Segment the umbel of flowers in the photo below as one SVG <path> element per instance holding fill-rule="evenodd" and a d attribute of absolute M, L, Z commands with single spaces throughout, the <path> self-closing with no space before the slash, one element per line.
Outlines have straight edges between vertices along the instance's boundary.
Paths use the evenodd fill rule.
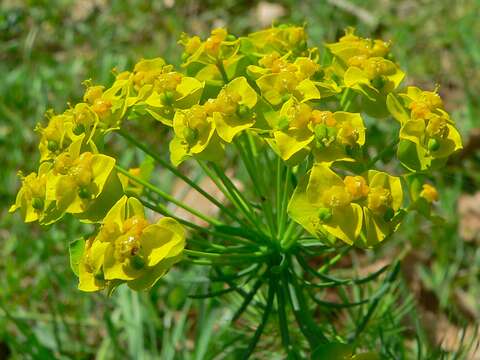
<path fill-rule="evenodd" d="M 26 222 L 38 221 L 42 225 L 52 224 L 68 214 L 95 226 L 96 233 L 71 243 L 72 268 L 79 277 L 79 289 L 84 291 L 111 290 L 123 283 L 136 290 L 151 288 L 176 262 L 183 260 L 202 261 L 215 267 L 225 264 L 236 266 L 256 264 L 268 274 L 285 274 L 268 282 L 267 310 L 275 297 L 282 298 L 277 286 L 294 281 L 292 263 L 301 255 L 306 231 L 319 247 L 343 248 L 341 244 L 366 248 L 378 246 L 396 231 L 408 212 L 415 211 L 435 220 L 430 208 L 439 197 L 434 186 L 425 182 L 430 171 L 445 164 L 449 156 L 462 147 L 461 138 L 437 91 L 401 86 L 404 76 L 391 51 L 391 43 L 359 37 L 349 28 L 338 42 L 327 44 L 323 50 L 309 46 L 304 27 L 281 25 L 240 37 L 230 34 L 224 29 L 214 29 L 207 39 L 182 35 L 180 43 L 184 48 L 181 67 L 176 68 L 160 58 L 140 60 L 132 70 L 117 73 L 110 87 L 85 82 L 86 90 L 82 102 L 70 107 L 62 114 L 47 112 L 47 123 L 38 126 L 40 161 L 38 171 L 22 177 L 22 185 L 11 211 L 19 210 Z M 156 170 L 144 172 L 142 168 L 124 169 L 115 157 L 107 155 L 109 132 L 120 136 L 149 155 L 163 171 L 170 171 L 220 209 L 217 219 L 210 217 L 160 189 Z M 226 196 L 221 203 L 177 167 L 185 161 L 197 163 Z M 239 156 L 252 180 L 251 200 L 225 175 L 227 164 Z M 134 127 L 147 124 L 159 134 L 156 143 L 168 145 L 170 160 L 165 159 L 134 136 Z M 204 226 L 176 216 L 167 205 L 174 203 L 204 221 Z M 388 143 L 379 144 L 371 134 L 372 129 L 387 128 L 393 130 Z M 145 214 L 145 206 L 164 216 L 156 220 Z"/>

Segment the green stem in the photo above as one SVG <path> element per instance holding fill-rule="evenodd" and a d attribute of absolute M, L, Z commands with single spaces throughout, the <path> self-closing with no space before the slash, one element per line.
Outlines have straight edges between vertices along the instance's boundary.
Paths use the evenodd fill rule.
<path fill-rule="evenodd" d="M 304 295 L 301 288 L 298 284 L 295 277 L 286 273 L 284 276 L 285 282 L 288 286 L 290 303 L 292 308 L 297 322 L 302 332 L 307 339 L 312 349 L 316 348 L 319 344 L 328 342 L 326 337 L 315 322 L 312 316 Z"/>
<path fill-rule="evenodd" d="M 245 138 L 245 145 L 246 153 L 243 154 L 246 161 L 250 161 L 252 170 L 249 172 L 250 176 L 256 185 L 255 188 L 259 187 L 257 193 L 261 201 L 262 209 L 266 216 L 267 225 L 270 231 L 271 236 L 275 236 L 275 222 L 274 218 L 272 197 L 270 183 L 268 185 L 264 175 L 266 171 L 273 173 L 264 167 L 259 160 L 258 152 L 253 137 L 247 132 Z M 268 151 L 264 151 L 262 152 L 265 157 L 265 166 L 270 166 L 269 160 L 267 155 Z"/>
<path fill-rule="evenodd" d="M 258 221 L 258 217 L 255 216 L 255 213 L 248 201 L 244 196 L 233 183 L 215 163 L 211 163 L 211 167 L 212 167 L 216 175 L 220 179 L 222 183 L 235 201 L 239 208 L 244 214 L 247 219 L 261 232 L 262 230 Z"/>
<path fill-rule="evenodd" d="M 210 260 L 214 263 L 220 263 L 229 264 L 233 262 L 239 262 L 245 263 L 245 261 L 263 259 L 269 255 L 260 251 L 248 254 L 232 254 L 212 253 L 188 249 L 184 249 L 184 252 L 187 256 Z"/>
<path fill-rule="evenodd" d="M 257 244 L 256 242 L 250 239 L 233 235 L 232 234 L 232 228 L 234 232 L 236 229 L 226 225 L 215 227 L 217 229 L 225 229 L 225 231 L 216 231 L 206 227 L 201 226 L 178 217 L 173 214 L 165 207 L 160 204 L 156 205 L 151 204 L 139 198 L 143 205 L 152 210 L 156 212 L 165 216 L 172 217 L 180 223 L 192 229 L 215 237 L 218 239 L 222 239 L 229 240 L 233 242 L 251 246 L 253 244 Z"/>
<path fill-rule="evenodd" d="M 398 144 L 399 140 L 398 138 L 394 140 L 391 143 L 381 151 L 367 164 L 365 168 L 367 169 L 371 169 L 376 163 L 379 160 L 386 154 L 390 151 Z"/>
<path fill-rule="evenodd" d="M 255 332 L 253 337 L 250 342 L 248 347 L 245 352 L 242 358 L 247 359 L 252 355 L 259 340 L 268 321 L 271 311 L 273 307 L 274 295 L 274 287 L 271 280 L 268 290 L 267 300 L 266 307 L 263 313 L 262 319 Z"/>
<path fill-rule="evenodd" d="M 146 154 L 153 158 L 156 162 L 182 180 L 191 187 L 223 211 L 234 220 L 238 221 L 239 220 L 234 213 L 227 208 L 193 181 L 191 180 L 185 175 L 167 161 L 163 159 L 154 152 L 150 150 L 147 146 L 141 143 L 136 139 L 121 129 L 116 131 L 126 140 L 141 150 Z"/>
<path fill-rule="evenodd" d="M 281 203 L 280 213 L 279 228 L 279 236 L 282 236 L 283 232 L 284 232 L 287 220 L 287 207 L 289 196 L 288 197 L 289 191 L 289 187 L 291 172 L 290 166 L 286 166 L 286 172 L 284 185 Z"/>
<path fill-rule="evenodd" d="M 180 207 L 194 215 L 210 224 L 214 225 L 218 225 L 222 224 L 221 222 L 207 215 L 206 215 L 176 199 L 167 193 L 150 183 L 128 172 L 128 171 L 117 165 L 115 167 L 117 171 L 121 173 L 127 177 L 157 194 L 164 199 Z"/>
<path fill-rule="evenodd" d="M 282 284 L 280 280 L 276 284 L 277 301 L 280 330 L 282 341 L 283 346 L 288 354 L 290 350 L 290 339 L 288 325 L 289 327 L 287 316 L 287 311 L 285 298 L 286 292 L 286 287 L 289 284 Z"/>
<path fill-rule="evenodd" d="M 228 84 L 229 82 L 227 74 L 223 64 L 223 62 L 222 60 L 218 60 L 216 64 L 216 65 L 218 69 L 221 74 L 223 80 L 225 84 Z"/>

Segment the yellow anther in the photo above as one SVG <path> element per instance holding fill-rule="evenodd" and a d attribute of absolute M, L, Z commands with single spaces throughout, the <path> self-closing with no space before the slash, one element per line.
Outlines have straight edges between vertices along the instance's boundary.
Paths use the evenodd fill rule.
<path fill-rule="evenodd" d="M 411 114 L 413 119 L 423 119 L 427 118 L 430 114 L 431 112 L 429 107 L 425 102 L 421 101 L 413 101 L 409 106 L 411 110 Z"/>
<path fill-rule="evenodd" d="M 346 176 L 344 180 L 345 187 L 352 197 L 352 200 L 357 200 L 367 196 L 369 192 L 369 188 L 364 178 L 360 176 Z"/>
<path fill-rule="evenodd" d="M 64 175 L 66 175 L 70 169 L 73 164 L 73 160 L 70 154 L 68 153 L 62 153 L 55 158 L 53 169 L 54 173 Z"/>
<path fill-rule="evenodd" d="M 428 121 L 426 129 L 426 133 L 430 136 L 440 137 L 441 138 L 445 138 L 448 136 L 449 132 L 449 128 L 448 128 L 446 119 L 442 117 L 436 115 L 432 117 L 428 120 Z"/>
<path fill-rule="evenodd" d="M 119 226 L 116 222 L 110 221 L 112 222 L 105 222 L 101 228 L 100 231 L 99 236 L 100 234 L 99 239 L 101 239 L 101 241 L 105 241 L 108 242 L 113 240 L 120 234 L 120 230 Z"/>
<path fill-rule="evenodd" d="M 425 102 L 429 107 L 429 108 L 433 110 L 439 108 L 443 108 L 443 102 L 441 98 L 438 93 L 434 92 L 425 91 L 422 93 L 422 97 L 423 97 Z"/>
<path fill-rule="evenodd" d="M 104 90 L 104 86 L 96 85 L 98 86 L 91 86 L 86 89 L 83 99 L 86 102 L 92 105 L 98 99 L 102 96 Z"/>
<path fill-rule="evenodd" d="M 425 199 L 429 202 L 431 203 L 439 200 L 439 196 L 438 192 L 436 188 L 429 184 L 423 184 L 423 188 L 421 192 L 420 191 L 420 196 Z"/>
<path fill-rule="evenodd" d="M 356 55 L 348 59 L 348 64 L 349 66 L 353 66 L 363 68 L 368 58 L 366 55 Z"/>
<path fill-rule="evenodd" d="M 92 107 L 92 110 L 100 116 L 98 117 L 103 117 L 107 115 L 108 115 L 109 112 L 112 106 L 112 105 L 111 101 L 103 99 L 102 100 L 101 98 L 96 100 Z"/>
<path fill-rule="evenodd" d="M 142 233 L 144 228 L 148 226 L 148 221 L 144 218 L 143 217 L 138 215 L 135 215 L 125 220 L 122 227 L 123 233 L 128 233 L 132 234 L 132 233 L 138 236 Z"/>
<path fill-rule="evenodd" d="M 197 51 L 198 49 L 201 45 L 201 39 L 197 36 L 192 36 L 194 37 L 190 37 L 185 44 L 185 53 L 189 54 L 190 55 Z"/>
<path fill-rule="evenodd" d="M 299 67 L 299 71 L 307 78 L 308 78 L 317 72 L 320 68 L 320 66 L 316 63 L 310 59 L 306 58 L 301 58 L 298 63 Z"/>
<path fill-rule="evenodd" d="M 322 201 L 327 207 L 332 208 L 336 208 L 343 207 L 347 205 L 351 202 L 351 195 L 347 192 L 345 187 L 341 186 L 332 186 L 329 190 L 324 193 L 322 197 Z"/>
<path fill-rule="evenodd" d="M 70 175 L 74 176 L 75 180 L 79 186 L 86 186 L 90 184 L 92 180 L 93 176 L 91 165 L 93 154 L 89 152 L 86 152 L 81 154 L 81 155 L 74 163 L 70 171 Z"/>
<path fill-rule="evenodd" d="M 372 210 L 375 213 L 380 214 L 384 214 L 388 208 L 391 208 L 392 201 L 392 197 L 391 193 L 388 189 L 381 187 L 374 187 L 370 189 L 368 196 L 367 203 L 368 208 Z"/>
<path fill-rule="evenodd" d="M 354 146 L 356 143 L 359 137 L 358 130 L 353 127 L 351 123 L 343 122 L 338 128 L 338 133 L 337 138 L 340 142 L 343 145 Z"/>

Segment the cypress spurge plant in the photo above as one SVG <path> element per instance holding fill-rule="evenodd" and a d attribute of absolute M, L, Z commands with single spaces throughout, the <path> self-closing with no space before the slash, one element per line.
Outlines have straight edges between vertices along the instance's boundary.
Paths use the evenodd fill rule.
<path fill-rule="evenodd" d="M 375 353 L 360 353 L 358 339 L 365 330 L 383 296 L 391 291 L 399 269 L 399 260 L 367 276 L 341 278 L 332 274 L 335 264 L 353 248 L 369 249 L 380 246 L 399 228 L 406 213 L 414 211 L 436 222 L 431 205 L 439 199 L 434 186 L 426 181 L 430 172 L 444 164 L 450 155 L 462 147 L 460 137 L 436 90 L 428 92 L 415 87 L 400 88 L 404 73 L 394 59 L 388 42 L 361 38 L 350 28 L 338 42 L 329 44 L 321 51 L 308 45 L 304 27 L 280 25 L 240 38 L 216 28 L 206 40 L 183 35 L 179 43 L 184 46 L 181 69 L 176 69 L 160 58 L 140 60 L 131 71 L 118 72 L 110 88 L 88 82 L 83 102 L 70 107 L 62 114 L 47 113 L 48 124 L 38 126 L 40 158 L 39 171 L 25 176 L 12 211 L 19 210 L 26 222 L 37 221 L 44 226 L 58 221 L 67 213 L 95 227 L 93 234 L 70 243 L 71 268 L 78 275 L 80 291 L 111 291 L 125 283 L 134 290 L 148 290 L 179 261 L 210 267 L 212 292 L 192 295 L 195 299 L 237 293 L 241 300 L 232 320 L 242 317 L 252 305 L 262 314 L 243 356 L 250 357 L 268 324 L 277 327 L 285 352 L 295 359 L 312 352 L 314 358 L 376 358 Z M 112 151 L 115 137 L 122 137 L 128 145 L 145 153 L 163 173 L 168 171 L 219 210 L 214 218 L 192 204 L 187 204 L 166 191 L 158 174 L 146 165 L 129 169 L 119 164 L 116 158 L 102 153 Z M 361 306 L 355 329 L 344 332 L 318 314 L 317 310 L 354 309 Z M 181 164 L 187 162 L 216 184 L 225 201 L 205 190 Z M 381 283 L 369 298 L 349 300 L 350 289 L 364 286 L 378 278 Z M 248 176 L 241 189 L 227 173 L 227 166 Z M 324 300 L 325 289 L 339 289 L 339 303 Z M 172 205 L 192 214 L 188 219 L 177 215 Z M 143 137 L 135 127 L 144 129 L 148 122 L 151 136 Z M 157 148 L 168 145 L 169 160 Z M 373 130 L 387 129 L 382 136 L 370 136 Z M 160 219 L 144 214 L 147 208 L 160 215 Z M 154 137 L 155 144 L 143 140 Z"/>

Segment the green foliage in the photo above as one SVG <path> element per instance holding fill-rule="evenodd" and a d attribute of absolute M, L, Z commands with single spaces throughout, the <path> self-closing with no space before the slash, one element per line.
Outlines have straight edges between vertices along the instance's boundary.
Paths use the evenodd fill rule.
<path fill-rule="evenodd" d="M 32 171 L 36 163 L 36 135 L 30 131 L 48 108 L 62 110 L 66 101 L 76 102 L 84 91 L 76 85 L 89 75 L 98 83 L 109 83 L 114 79 L 109 70 L 114 66 L 123 69 L 137 61 L 139 56 L 150 57 L 162 54 L 170 61 L 179 58 L 180 50 L 174 40 L 183 31 L 206 34 L 218 19 L 226 22 L 233 33 L 242 34 L 261 27 L 252 12 L 258 2 L 216 1 L 199 2 L 177 1 L 174 8 L 166 8 L 167 2 L 138 1 L 55 1 L 2 2 L 0 6 L 0 112 L 0 153 L 2 169 L 0 173 L 0 255 L 0 355 L 11 354 L 13 358 L 142 358 L 189 359 L 240 358 L 260 319 L 260 309 L 268 294 L 255 291 L 251 300 L 257 309 L 250 307 L 242 321 L 254 329 L 246 333 L 243 326 L 232 326 L 228 320 L 246 297 L 235 291 L 225 295 L 220 308 L 217 299 L 187 299 L 184 294 L 204 294 L 210 291 L 207 275 L 196 267 L 186 267 L 172 273 L 149 294 L 137 294 L 121 289 L 110 298 L 79 294 L 74 286 L 74 275 L 68 271 L 68 243 L 89 229 L 69 221 L 62 226 L 45 230 L 25 226 L 18 217 L 5 216 L 17 188 L 15 173 L 19 168 Z M 465 299 L 473 299 L 473 312 L 478 319 L 480 288 L 480 253 L 475 243 L 466 243 L 459 236 L 456 203 L 461 193 L 478 191 L 480 184 L 479 153 L 474 151 L 452 162 L 434 177 L 442 200 L 442 214 L 447 221 L 441 226 L 427 226 L 418 218 L 409 217 L 397 236 L 386 248 L 366 259 L 372 263 L 402 249 L 409 262 L 393 293 L 383 298 L 370 321 L 372 331 L 361 335 L 365 350 L 381 351 L 381 358 L 405 358 L 436 359 L 465 358 L 469 348 L 476 346 L 470 332 L 458 350 L 448 351 L 441 348 L 422 317 L 425 308 L 436 311 L 461 330 L 467 323 L 476 324 L 456 299 L 460 288 Z M 361 34 L 394 39 L 397 59 L 415 81 L 441 84 L 440 90 L 464 135 L 477 128 L 480 111 L 479 97 L 480 31 L 476 15 L 480 10 L 475 0 L 453 3 L 441 0 L 418 3 L 363 1 L 350 2 L 367 10 L 367 18 L 357 11 L 335 6 L 336 1 L 280 1 L 285 11 L 282 21 L 307 22 L 309 35 L 315 43 L 332 42 L 345 26 L 355 25 Z M 259 342 L 258 358 L 283 358 L 277 324 L 266 323 L 267 336 Z M 352 330 L 367 313 L 370 303 L 346 311 Z M 375 295 L 380 284 L 347 295 L 345 302 L 358 302 Z M 407 287 L 410 273 L 421 274 L 420 286 L 428 290 L 418 296 Z M 330 310 L 318 315 L 318 319 L 338 320 L 338 312 Z M 143 159 L 137 152 L 123 154 L 125 159 Z M 301 341 L 298 333 L 290 332 L 290 343 Z M 256 288 L 254 283 L 246 282 L 244 287 L 247 294 Z M 165 175 L 163 185 L 170 186 L 172 178 Z M 358 254 L 352 254 L 347 261 L 358 262 Z M 275 315 L 283 311 L 280 305 L 272 310 Z M 289 355 L 294 359 L 297 352 L 293 349 Z M 295 319 L 284 319 L 287 325 Z M 290 301 L 286 292 L 284 302 Z"/>

